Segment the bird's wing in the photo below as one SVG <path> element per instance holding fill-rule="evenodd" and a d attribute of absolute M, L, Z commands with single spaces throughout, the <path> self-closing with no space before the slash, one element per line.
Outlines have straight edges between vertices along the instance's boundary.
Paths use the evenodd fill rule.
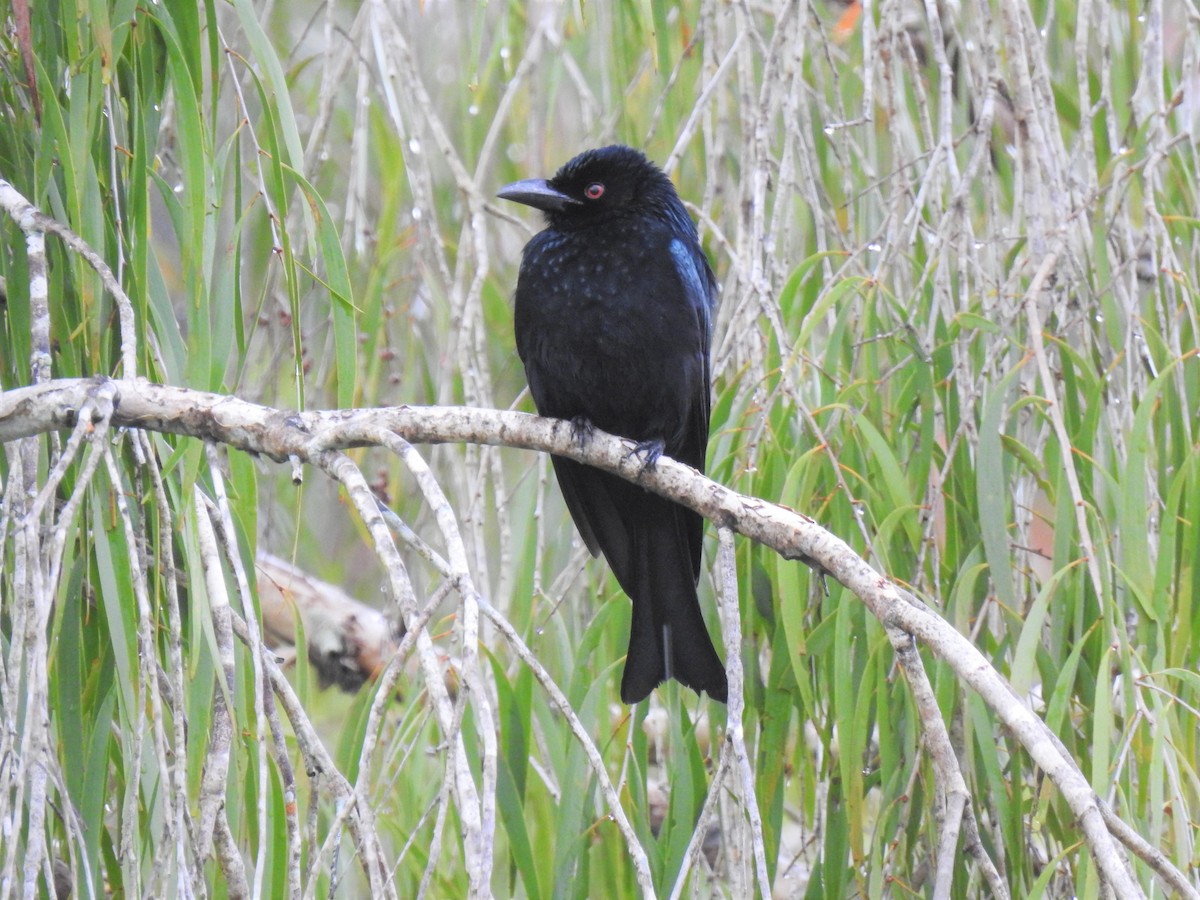
<path fill-rule="evenodd" d="M 579 532 L 592 555 L 598 557 L 602 551 L 612 567 L 620 576 L 632 571 L 633 559 L 632 538 L 623 508 L 618 505 L 619 500 L 612 494 L 613 482 L 619 480 L 596 469 L 563 457 L 551 456 L 553 466 L 565 502 Z"/>
<path fill-rule="evenodd" d="M 670 241 L 670 252 L 684 289 L 685 296 L 696 317 L 697 328 L 700 339 L 701 377 L 690 400 L 690 413 L 685 424 L 682 446 L 675 452 L 680 460 L 703 472 L 711 409 L 711 386 L 710 355 L 717 290 L 715 276 L 695 238 L 685 239 L 677 236 Z"/>
<path fill-rule="evenodd" d="M 681 280 L 688 303 L 695 313 L 700 343 L 700 378 L 690 397 L 679 447 L 671 449 L 672 456 L 704 473 L 711 412 L 711 385 L 710 354 L 717 290 L 715 275 L 693 235 L 689 241 L 675 236 L 670 243 L 671 255 Z M 675 515 L 686 536 L 692 559 L 693 578 L 698 580 L 700 567 L 700 550 L 703 540 L 703 520 L 698 514 L 675 506 Z"/>

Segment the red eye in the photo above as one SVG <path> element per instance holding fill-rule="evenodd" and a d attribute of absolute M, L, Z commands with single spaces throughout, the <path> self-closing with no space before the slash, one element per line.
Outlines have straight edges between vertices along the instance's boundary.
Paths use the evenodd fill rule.
<path fill-rule="evenodd" d="M 603 184 L 597 182 L 587 186 L 585 190 L 585 195 L 588 199 L 595 200 L 599 199 L 604 194 L 605 188 Z"/>

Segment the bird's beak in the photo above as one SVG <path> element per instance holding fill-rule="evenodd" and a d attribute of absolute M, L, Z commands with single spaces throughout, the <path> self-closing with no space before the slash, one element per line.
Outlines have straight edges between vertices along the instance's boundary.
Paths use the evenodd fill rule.
<path fill-rule="evenodd" d="M 570 206 L 579 205 L 580 201 L 555 189 L 545 179 L 529 179 L 511 183 L 497 192 L 497 197 L 526 205 L 547 212 L 560 211 Z"/>

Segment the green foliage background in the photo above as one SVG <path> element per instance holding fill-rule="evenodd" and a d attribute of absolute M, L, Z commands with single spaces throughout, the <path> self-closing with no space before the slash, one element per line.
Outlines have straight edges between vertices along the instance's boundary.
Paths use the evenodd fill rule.
<path fill-rule="evenodd" d="M 521 245 L 537 224 L 491 198 L 502 183 L 552 170 L 585 146 L 626 141 L 670 166 L 722 281 L 710 474 L 725 485 L 809 513 L 967 632 L 1060 737 L 1103 799 L 1181 869 L 1199 864 L 1200 659 L 1197 302 L 1200 33 L 1193 4 L 882 3 L 854 23 L 837 4 L 723 2 L 288 4 L 63 1 L 33 6 L 30 39 L 40 116 L 26 80 L 15 7 L 0 2 L 0 176 L 102 254 L 136 305 L 139 375 L 288 408 L 440 403 L 530 409 L 512 342 L 509 299 Z M 116 471 L 100 466 L 70 519 L 43 648 L 49 715 L 43 794 L 28 780 L 24 693 L 38 676 L 26 649 L 15 445 L 4 448 L 3 591 L 2 894 L 48 895 L 54 858 L 70 872 L 78 895 L 227 895 L 227 869 L 198 855 L 195 817 L 210 734 L 217 660 L 197 542 L 193 487 L 217 491 L 201 442 L 153 435 L 149 466 L 118 438 Z M 750 741 L 770 872 L 780 896 L 924 895 L 939 806 L 913 707 L 881 626 L 837 583 L 825 595 L 805 569 L 744 542 L 737 545 Z M 726 711 L 669 685 L 630 718 L 615 697 L 629 610 L 602 563 L 587 564 L 542 459 L 514 451 L 442 445 L 424 452 L 458 514 L 476 582 L 534 649 L 596 740 L 645 845 L 660 892 L 670 891 L 703 799 Z M 576 741 L 502 639 L 483 632 L 499 737 L 492 889 L 497 896 L 626 896 L 637 891 L 632 867 Z M 303 664 L 292 680 L 339 766 L 369 801 L 398 896 L 467 894 L 455 809 L 442 789 L 447 757 L 416 672 L 385 720 L 369 772 L 357 772 L 371 699 L 321 691 Z M 318 778 L 298 772 L 299 796 L 289 797 L 255 697 L 251 657 L 239 643 L 228 699 L 235 726 L 224 816 L 258 894 L 363 890 L 354 847 Z M 928 659 L 990 850 L 1014 896 L 1097 896 L 1098 885 L 1067 806 L 977 699 Z M 384 579 L 361 524 L 318 472 L 296 489 L 286 471 L 230 454 L 224 476 L 243 564 L 267 548 L 371 600 Z M 85 261 L 48 239 L 53 376 L 122 375 L 114 305 Z M 1 228 L 0 386 L 29 384 L 32 327 L 24 235 L 8 220 Z M 406 522 L 434 541 L 433 518 L 399 460 L 365 450 L 355 457 Z M 718 864 L 690 876 L 699 889 L 732 896 L 748 881 L 734 813 L 725 815 Z M 461 654 L 451 598 L 430 623 L 440 653 Z M 151 704 L 146 648 L 185 691 Z M 462 731 L 477 776 L 485 746 L 469 704 Z M 283 806 L 299 804 L 301 859 L 289 858 Z M 413 585 L 432 597 L 441 577 L 409 552 Z M 668 816 L 652 837 L 647 794 L 661 785 Z M 149 609 L 139 609 L 131 557 L 148 572 Z M 979 894 L 979 874 L 963 865 L 954 895 Z M 37 445 L 40 484 L 58 452 L 49 439 Z M 61 504 L 82 476 L 74 466 L 58 490 Z M 129 505 L 138 536 L 124 530 L 117 497 Z M 164 815 L 170 791 L 184 798 L 176 821 Z M 153 501 L 159 471 L 170 514 Z M 183 622 L 176 660 L 171 615 Z"/>

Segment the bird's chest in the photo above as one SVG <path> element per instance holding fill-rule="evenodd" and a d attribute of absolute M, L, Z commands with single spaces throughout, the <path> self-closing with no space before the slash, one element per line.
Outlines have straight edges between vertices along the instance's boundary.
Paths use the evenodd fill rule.
<path fill-rule="evenodd" d="M 584 416 L 603 429 L 634 437 L 674 428 L 703 382 L 703 343 L 695 309 L 689 304 L 666 242 L 633 241 L 620 248 L 562 240 L 545 242 L 530 251 L 523 263 L 516 296 L 515 329 L 519 353 L 524 362 L 537 405 L 543 413 L 564 417 Z"/>
<path fill-rule="evenodd" d="M 664 352 L 693 313 L 680 296 L 679 281 L 667 250 L 640 242 L 625 247 L 585 246 L 565 242 L 553 244 L 531 258 L 523 269 L 516 313 L 519 336 L 533 351 L 544 357 L 553 356 L 566 365 L 609 366 L 620 367 L 632 356 Z"/>

